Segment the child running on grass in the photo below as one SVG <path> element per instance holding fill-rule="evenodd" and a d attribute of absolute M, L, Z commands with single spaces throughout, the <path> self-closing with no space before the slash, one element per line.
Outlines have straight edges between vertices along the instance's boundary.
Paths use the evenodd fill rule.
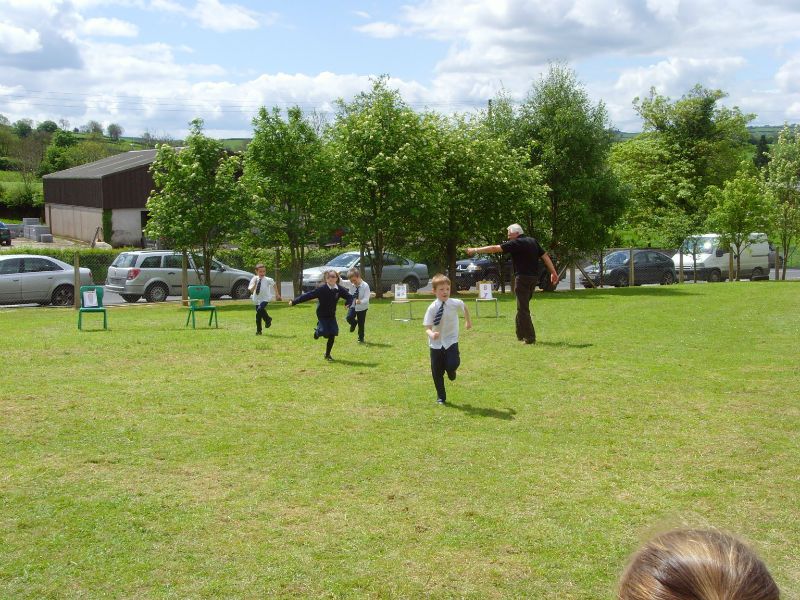
<path fill-rule="evenodd" d="M 324 280 L 323 284 L 314 289 L 299 296 L 289 302 L 289 307 L 313 299 L 318 299 L 318 304 L 316 312 L 318 321 L 313 334 L 315 340 L 322 336 L 328 339 L 324 356 L 325 360 L 332 361 L 331 351 L 339 331 L 335 313 L 337 303 L 340 298 L 345 299 L 345 305 L 349 307 L 354 300 L 348 290 L 339 284 L 340 279 L 337 270 L 329 269 L 324 272 Z"/>
<path fill-rule="evenodd" d="M 348 278 L 350 282 L 354 287 L 353 294 L 354 300 L 348 311 L 346 319 L 350 326 L 351 333 L 358 327 L 358 343 L 365 343 L 365 323 L 371 291 L 369 285 L 362 278 L 359 269 L 355 268 L 351 268 L 348 272 Z"/>
<path fill-rule="evenodd" d="M 444 381 L 445 371 L 451 381 L 456 380 L 456 372 L 460 364 L 460 355 L 458 346 L 459 326 L 459 312 L 464 314 L 466 329 L 470 329 L 472 324 L 469 312 L 464 302 L 458 299 L 450 298 L 451 284 L 449 278 L 442 274 L 436 274 L 432 279 L 432 285 L 436 298 L 427 309 L 423 321 L 428 339 L 430 350 L 431 371 L 437 394 L 437 403 L 444 405 L 446 401 L 446 391 Z"/>

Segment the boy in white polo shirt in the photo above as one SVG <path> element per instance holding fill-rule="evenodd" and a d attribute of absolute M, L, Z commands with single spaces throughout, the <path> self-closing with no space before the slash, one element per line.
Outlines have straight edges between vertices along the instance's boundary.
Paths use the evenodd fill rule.
<path fill-rule="evenodd" d="M 262 335 L 262 320 L 265 327 L 270 328 L 273 319 L 268 315 L 266 308 L 268 303 L 273 300 L 275 296 L 274 291 L 275 283 L 273 279 L 265 276 L 266 270 L 264 265 L 260 263 L 256 265 L 255 275 L 251 280 L 248 288 L 251 294 L 251 298 L 256 310 L 256 335 Z"/>
<path fill-rule="evenodd" d="M 451 284 L 449 278 L 442 274 L 437 274 L 432 279 L 432 287 L 437 299 L 427 308 L 423 321 L 428 339 L 430 350 L 431 370 L 437 394 L 437 403 L 446 404 L 446 391 L 444 381 L 445 371 L 451 381 L 456 379 L 456 372 L 460 362 L 460 356 L 458 346 L 459 324 L 459 312 L 464 314 L 466 329 L 470 329 L 472 325 L 469 312 L 464 302 L 458 299 L 450 298 Z"/>

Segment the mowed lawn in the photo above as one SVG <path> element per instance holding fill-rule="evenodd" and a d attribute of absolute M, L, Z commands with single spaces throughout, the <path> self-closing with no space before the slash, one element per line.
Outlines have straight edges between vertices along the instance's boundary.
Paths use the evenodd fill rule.
<path fill-rule="evenodd" d="M 800 283 L 744 282 L 538 294 L 533 303 L 539 343 L 531 347 L 515 342 L 513 298 L 503 298 L 499 320 L 485 303 L 472 331 L 461 331 L 462 364 L 456 382 L 448 382 L 450 406 L 436 406 L 421 318 L 426 302 L 414 304 L 414 322 L 392 322 L 387 303 L 374 302 L 367 318 L 367 345 L 359 346 L 343 326 L 330 364 L 323 361 L 324 342 L 313 340 L 314 306 L 273 306 L 274 327 L 256 338 L 250 303 L 220 302 L 219 329 L 184 329 L 185 309 L 172 305 L 137 305 L 109 308 L 110 332 L 97 331 L 98 315 L 88 315 L 90 331 L 78 332 L 74 310 L 0 309 L 0 598 L 246 598 L 291 597 L 611 599 L 627 556 L 650 534 L 679 524 L 714 525 L 744 536 L 766 561 L 787 599 L 800 597 Z"/>

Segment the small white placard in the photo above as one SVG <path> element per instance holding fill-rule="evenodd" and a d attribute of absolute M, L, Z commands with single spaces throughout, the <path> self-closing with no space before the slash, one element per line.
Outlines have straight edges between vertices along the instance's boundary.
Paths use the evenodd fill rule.
<path fill-rule="evenodd" d="M 492 292 L 492 282 L 486 283 L 479 283 L 479 299 L 485 300 L 489 300 L 493 299 Z"/>
<path fill-rule="evenodd" d="M 88 290 L 83 292 L 83 306 L 87 308 L 98 307 L 98 303 L 97 294 L 95 290 Z"/>
<path fill-rule="evenodd" d="M 407 299 L 407 288 L 406 284 L 395 284 L 394 296 L 395 300 L 403 300 Z"/>

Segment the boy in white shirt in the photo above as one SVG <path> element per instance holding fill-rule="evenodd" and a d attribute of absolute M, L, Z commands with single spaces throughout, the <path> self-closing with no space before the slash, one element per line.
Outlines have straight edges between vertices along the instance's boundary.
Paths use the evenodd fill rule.
<path fill-rule="evenodd" d="M 354 289 L 352 293 L 354 300 L 347 314 L 346 319 L 350 326 L 350 332 L 354 332 L 357 326 L 358 329 L 358 343 L 364 343 L 364 333 L 366 316 L 369 305 L 371 291 L 369 285 L 362 278 L 359 269 L 355 268 L 351 268 L 348 272 L 348 278 Z"/>
<path fill-rule="evenodd" d="M 251 294 L 252 301 L 256 308 L 256 335 L 262 335 L 262 320 L 265 327 L 270 328 L 273 319 L 267 313 L 267 304 L 275 298 L 274 292 L 275 284 L 274 280 L 265 275 L 266 271 L 265 266 L 260 263 L 256 265 L 254 277 L 251 280 L 248 288 Z"/>
<path fill-rule="evenodd" d="M 458 299 L 450 298 L 451 284 L 449 278 L 442 274 L 437 274 L 432 279 L 432 287 L 437 299 L 427 308 L 423 321 L 428 339 L 430 350 L 431 370 L 437 394 L 437 403 L 446 404 L 446 393 L 444 381 L 445 371 L 451 381 L 456 379 L 456 372 L 460 362 L 460 356 L 458 347 L 459 321 L 458 312 L 464 313 L 466 329 L 470 329 L 472 325 L 469 312 L 464 302 Z"/>

